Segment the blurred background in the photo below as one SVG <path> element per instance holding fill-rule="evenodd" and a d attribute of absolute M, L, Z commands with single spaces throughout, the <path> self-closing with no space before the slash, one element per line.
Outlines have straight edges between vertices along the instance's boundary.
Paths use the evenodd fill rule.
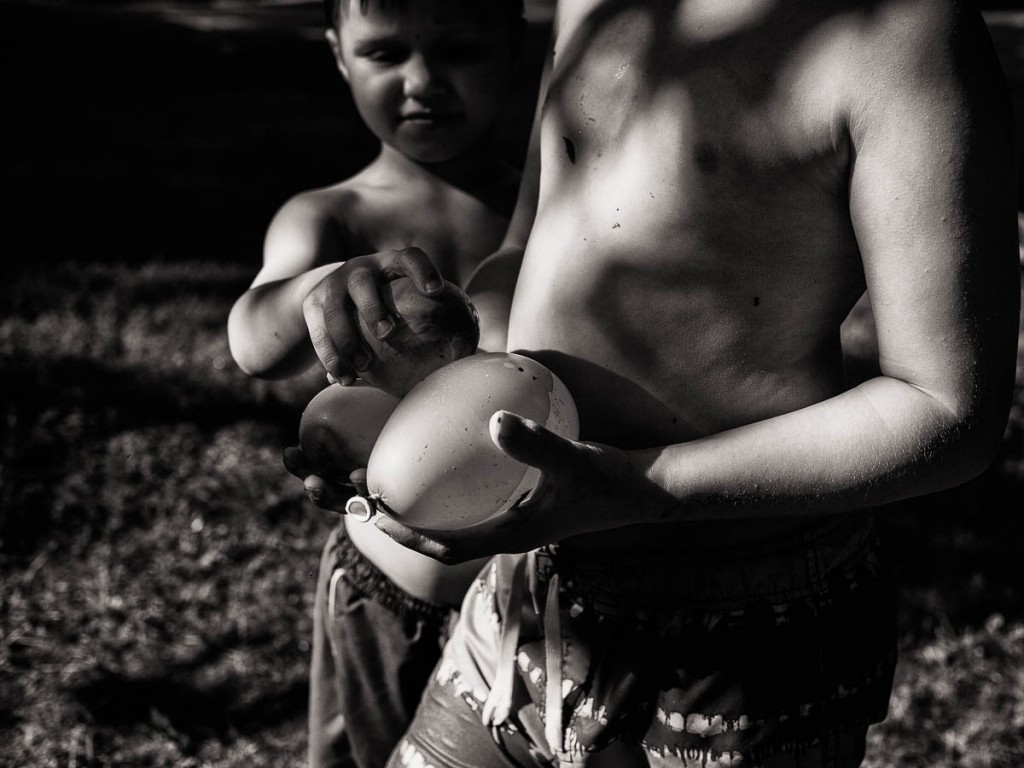
<path fill-rule="evenodd" d="M 320 547 L 333 521 L 307 503 L 280 463 L 280 447 L 294 442 L 298 416 L 321 377 L 277 385 L 249 380 L 234 368 L 224 330 L 228 309 L 258 269 L 263 233 L 275 209 L 296 191 L 336 181 L 365 165 L 377 146 L 360 124 L 322 36 L 321 4 L 304 0 L 126 0 L 115 2 L 3 0 L 0 11 L 4 106 L 4 275 L 0 288 L 0 766 L 302 766 L 311 604 Z M 901 578 L 901 663 L 889 719 L 873 730 L 868 766 L 1021 768 L 1024 751 L 1024 370 L 1019 357 L 1016 396 L 999 461 L 980 478 L 964 487 L 889 509 L 883 528 Z M 501 150 L 518 165 L 525 143 L 550 2 L 529 1 L 525 76 L 510 97 Z M 1024 148 L 1024 13 L 1014 2 L 981 5 L 1016 101 L 1018 146 Z M 848 342 L 870 352 L 870 314 L 862 306 L 848 322 Z"/>

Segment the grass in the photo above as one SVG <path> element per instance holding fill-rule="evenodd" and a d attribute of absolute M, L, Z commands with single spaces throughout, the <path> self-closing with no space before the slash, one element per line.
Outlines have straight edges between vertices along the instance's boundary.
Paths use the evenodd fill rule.
<path fill-rule="evenodd" d="M 249 279 L 243 269 L 198 263 L 149 263 L 139 267 L 58 265 L 24 277 L 4 293 L 4 319 L 0 327 L 0 377 L 5 383 L 2 513 L 0 524 L 0 726 L 11 738 L 0 738 L 0 763 L 19 766 L 300 765 L 312 591 L 319 549 L 330 521 L 304 504 L 280 462 L 278 447 L 293 441 L 298 409 L 312 391 L 313 381 L 277 387 L 248 380 L 232 365 L 223 335 L 227 307 Z"/>

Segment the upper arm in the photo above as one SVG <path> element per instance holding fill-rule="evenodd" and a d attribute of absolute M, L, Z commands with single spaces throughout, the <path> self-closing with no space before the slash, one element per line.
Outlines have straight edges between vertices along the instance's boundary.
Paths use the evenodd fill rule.
<path fill-rule="evenodd" d="M 466 289 L 479 313 L 481 324 L 480 348 L 491 351 L 504 350 L 512 298 L 522 260 L 537 213 L 540 182 L 540 120 L 550 78 L 551 60 L 550 55 L 544 62 L 530 136 L 515 208 L 501 245 L 497 251 L 479 264 L 466 282 Z"/>
<path fill-rule="evenodd" d="M 292 277 L 325 263 L 343 261 L 346 257 L 337 214 L 338 203 L 330 202 L 320 190 L 296 195 L 284 204 L 274 216 L 265 236 L 263 251 L 263 264 L 250 287 L 255 287 L 265 283 Z"/>
<path fill-rule="evenodd" d="M 301 310 L 301 302 L 310 289 L 325 276 L 324 272 L 334 263 L 344 259 L 337 221 L 337 208 L 322 191 L 300 193 L 284 204 L 274 217 L 265 236 L 262 266 L 248 289 L 236 300 L 228 317 L 228 340 L 233 357 L 241 368 L 252 375 L 271 377 L 287 376 L 304 369 L 314 359 Z"/>
<path fill-rule="evenodd" d="M 878 332 L 879 361 L 883 374 L 909 383 L 935 398 L 956 420 L 996 422 L 1005 418 L 1014 366 L 1019 296 L 1015 225 L 1016 190 L 1013 175 L 1012 117 L 1002 75 L 980 16 L 936 3 L 912 3 L 871 20 L 850 77 L 849 130 L 854 153 L 850 190 L 850 208 Z"/>

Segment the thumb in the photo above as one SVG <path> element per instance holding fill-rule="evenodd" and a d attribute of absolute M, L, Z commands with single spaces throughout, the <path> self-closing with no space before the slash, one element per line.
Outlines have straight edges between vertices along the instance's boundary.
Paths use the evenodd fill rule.
<path fill-rule="evenodd" d="M 500 410 L 491 415 L 489 426 L 490 436 L 495 445 L 507 455 L 516 460 L 546 471 L 551 469 L 564 471 L 573 461 L 575 454 L 575 443 L 556 434 L 532 420 L 521 417 L 508 411 Z"/>

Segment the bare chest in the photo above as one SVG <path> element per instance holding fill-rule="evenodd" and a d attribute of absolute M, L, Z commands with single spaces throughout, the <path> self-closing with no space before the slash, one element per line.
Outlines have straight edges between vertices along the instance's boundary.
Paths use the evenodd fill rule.
<path fill-rule="evenodd" d="M 554 363 L 582 399 L 595 404 L 586 415 L 624 412 L 618 401 L 633 403 L 617 428 L 640 443 L 659 430 L 665 406 L 678 418 L 679 434 L 692 436 L 815 402 L 839 385 L 835 342 L 838 325 L 864 285 L 846 194 L 850 161 L 842 114 L 842 91 L 833 72 L 835 26 L 832 19 L 795 20 L 773 16 L 783 4 L 718 0 L 695 16 L 689 10 L 701 2 L 570 2 L 562 4 L 552 74 L 541 126 L 542 177 L 538 211 L 516 293 L 509 335 L 510 347 L 558 351 Z M 639 382 L 644 393 L 633 392 L 624 382 Z"/>
<path fill-rule="evenodd" d="M 642 201 L 654 222 L 693 227 L 711 227 L 752 208 L 769 211 L 786 206 L 827 206 L 845 181 L 848 157 L 842 118 L 841 88 L 835 75 L 835 22 L 826 18 L 798 23 L 759 0 L 743 3 L 741 12 L 728 0 L 717 3 L 616 3 L 603 0 L 569 2 L 559 22 L 550 89 L 543 113 L 542 146 L 545 188 L 566 196 L 582 190 L 589 199 L 615 197 L 632 206 Z M 671 213 L 657 204 L 659 198 L 671 205 Z"/>
<path fill-rule="evenodd" d="M 497 248 L 508 224 L 508 218 L 490 209 L 479 201 L 467 198 L 449 199 L 439 196 L 406 196 L 395 194 L 364 201 L 358 216 L 354 216 L 346 223 L 348 247 L 353 253 L 367 253 L 415 246 L 425 251 L 447 279 L 462 285 L 478 263 Z"/>

